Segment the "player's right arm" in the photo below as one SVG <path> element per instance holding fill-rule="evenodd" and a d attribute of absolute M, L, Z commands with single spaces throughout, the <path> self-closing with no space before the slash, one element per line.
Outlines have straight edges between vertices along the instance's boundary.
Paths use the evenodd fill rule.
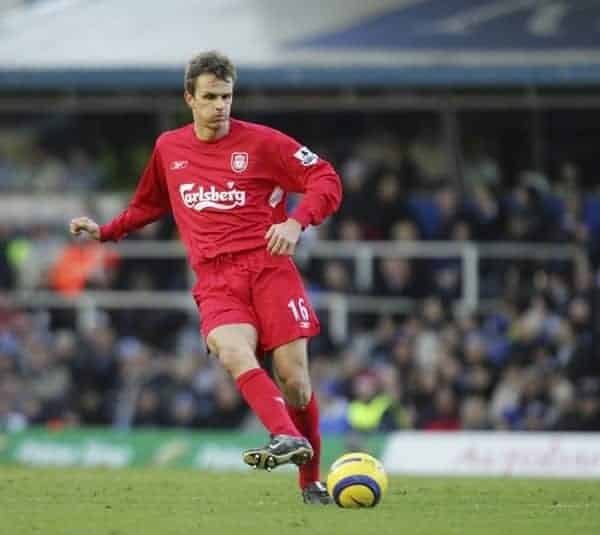
<path fill-rule="evenodd" d="M 72 220 L 70 226 L 70 231 L 74 236 L 86 231 L 92 238 L 102 241 L 118 241 L 129 233 L 157 220 L 166 214 L 171 210 L 164 170 L 157 142 L 151 157 L 141 178 L 131 201 L 125 210 L 110 222 L 104 225 L 99 225 L 88 217 L 79 217 Z"/>

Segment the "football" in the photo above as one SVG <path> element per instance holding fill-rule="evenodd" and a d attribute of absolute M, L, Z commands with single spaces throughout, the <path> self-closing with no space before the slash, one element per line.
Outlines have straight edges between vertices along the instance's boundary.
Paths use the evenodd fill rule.
<path fill-rule="evenodd" d="M 331 466 L 327 479 L 327 490 L 341 508 L 368 508 L 375 507 L 381 500 L 387 491 L 388 483 L 387 475 L 381 462 L 372 456 L 362 452 L 355 452 L 342 455 Z"/>

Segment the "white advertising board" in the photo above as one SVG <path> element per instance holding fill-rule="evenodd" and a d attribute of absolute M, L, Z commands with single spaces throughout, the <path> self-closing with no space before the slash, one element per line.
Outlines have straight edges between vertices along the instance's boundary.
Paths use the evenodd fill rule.
<path fill-rule="evenodd" d="M 570 478 L 600 478 L 600 433 L 517 433 L 495 432 L 403 432 L 390 435 L 386 443 L 382 457 L 387 470 L 393 474 L 477 476 L 514 476 Z"/>

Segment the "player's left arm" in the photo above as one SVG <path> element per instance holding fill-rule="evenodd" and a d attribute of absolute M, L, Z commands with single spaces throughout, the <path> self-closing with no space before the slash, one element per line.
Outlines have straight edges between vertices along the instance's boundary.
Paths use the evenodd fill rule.
<path fill-rule="evenodd" d="M 322 159 L 306 147 L 284 134 L 278 133 L 275 141 L 272 145 L 276 152 L 273 156 L 275 167 L 275 175 L 279 184 L 285 191 L 304 194 L 300 202 L 285 222 L 272 225 L 265 236 L 268 241 L 267 248 L 271 254 L 288 255 L 294 254 L 295 248 L 303 229 L 311 225 L 318 225 L 337 210 L 341 202 L 342 190 L 340 178 L 330 163 Z"/>

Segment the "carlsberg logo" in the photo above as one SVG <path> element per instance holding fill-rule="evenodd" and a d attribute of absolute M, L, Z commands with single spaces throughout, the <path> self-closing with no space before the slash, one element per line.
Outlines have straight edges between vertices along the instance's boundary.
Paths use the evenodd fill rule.
<path fill-rule="evenodd" d="M 229 189 L 225 191 L 218 191 L 213 184 L 208 190 L 203 186 L 198 187 L 194 184 L 184 184 L 180 185 L 179 190 L 184 205 L 197 211 L 201 211 L 207 208 L 212 208 L 220 210 L 229 210 L 236 207 L 245 205 L 246 199 L 246 192 L 235 189 L 235 183 L 231 181 L 227 183 Z"/>

